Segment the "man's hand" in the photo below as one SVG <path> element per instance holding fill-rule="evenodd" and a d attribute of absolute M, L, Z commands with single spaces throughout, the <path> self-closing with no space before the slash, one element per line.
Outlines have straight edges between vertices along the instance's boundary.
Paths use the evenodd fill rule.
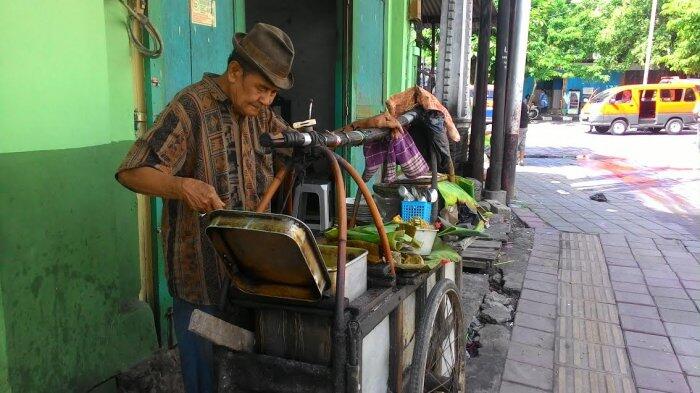
<path fill-rule="evenodd" d="M 396 138 L 402 134 L 403 134 L 403 130 L 400 124 L 396 118 L 387 112 L 385 112 L 378 115 L 368 118 L 358 120 L 343 128 L 346 132 L 355 129 L 378 128 L 387 128 L 391 129 L 392 137 Z"/>
<path fill-rule="evenodd" d="M 168 199 L 176 199 L 184 201 L 192 210 L 202 213 L 206 213 L 226 207 L 219 197 L 214 187 L 204 182 L 192 178 L 178 177 L 160 171 L 151 167 L 137 167 L 139 168 L 128 169 L 118 173 L 117 178 L 119 182 L 128 188 L 136 192 L 146 195 L 156 196 Z"/>
<path fill-rule="evenodd" d="M 179 192 L 182 200 L 193 210 L 202 213 L 207 213 L 216 210 L 222 209 L 226 206 L 219 197 L 214 187 L 206 183 L 196 179 L 190 178 L 179 178 Z"/>

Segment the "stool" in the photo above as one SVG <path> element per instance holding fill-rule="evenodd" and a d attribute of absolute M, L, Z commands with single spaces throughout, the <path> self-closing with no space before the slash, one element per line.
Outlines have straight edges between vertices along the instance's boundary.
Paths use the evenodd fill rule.
<path fill-rule="evenodd" d="M 331 185 L 328 181 L 321 183 L 303 183 L 295 188 L 294 199 L 293 216 L 305 222 L 309 228 L 321 231 L 327 230 L 331 226 L 330 213 L 330 193 Z M 309 215 L 307 212 L 309 195 L 315 195 L 318 199 L 318 215 Z"/>

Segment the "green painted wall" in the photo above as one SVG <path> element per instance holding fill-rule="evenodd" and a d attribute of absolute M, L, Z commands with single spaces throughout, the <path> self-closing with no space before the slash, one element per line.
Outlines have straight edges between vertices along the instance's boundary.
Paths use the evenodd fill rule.
<path fill-rule="evenodd" d="M 5 325 L 4 316 L 4 311 L 2 297 L 2 289 L 0 284 L 0 393 L 7 393 L 11 392 L 9 384 L 8 366 L 7 357 L 7 345 Z"/>
<path fill-rule="evenodd" d="M 385 25 L 386 34 L 385 37 L 385 75 L 386 79 L 384 96 L 387 98 L 393 94 L 403 91 L 407 88 L 407 76 L 409 69 L 408 60 L 410 32 L 410 24 L 408 20 L 408 8 L 409 0 L 386 0 Z"/>
<path fill-rule="evenodd" d="M 150 354 L 156 345 L 152 313 L 149 307 L 138 300 L 139 276 L 135 196 L 115 183 L 114 171 L 133 140 L 133 101 L 130 50 L 125 28 L 125 14 L 119 2 L 110 0 L 92 2 L 66 0 L 59 2 L 5 2 L 0 34 L 14 39 L 0 41 L 0 131 L 0 185 L 0 247 L 3 251 L 0 266 L 0 392 L 67 392 L 84 391 Z"/>

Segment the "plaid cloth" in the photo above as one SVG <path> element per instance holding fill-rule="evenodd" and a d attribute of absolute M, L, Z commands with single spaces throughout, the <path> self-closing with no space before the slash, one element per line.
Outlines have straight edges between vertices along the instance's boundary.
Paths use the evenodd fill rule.
<path fill-rule="evenodd" d="M 396 178 L 396 168 L 397 164 L 401 166 L 403 173 L 409 178 L 416 178 L 426 174 L 429 170 L 428 164 L 420 153 L 411 135 L 407 132 L 403 132 L 401 135 L 395 138 L 389 137 L 385 139 L 370 143 L 364 145 L 365 167 L 363 174 L 363 178 L 366 182 L 375 174 L 382 164 L 386 165 L 386 172 L 382 182 L 392 183 Z"/>

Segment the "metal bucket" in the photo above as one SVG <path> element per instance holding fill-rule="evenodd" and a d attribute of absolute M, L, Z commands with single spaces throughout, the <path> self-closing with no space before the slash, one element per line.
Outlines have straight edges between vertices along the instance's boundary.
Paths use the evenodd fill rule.
<path fill-rule="evenodd" d="M 368 251 L 360 248 L 348 247 L 346 249 L 347 259 L 346 264 L 345 295 L 351 303 L 367 290 L 367 261 Z M 330 275 L 331 285 L 330 293 L 335 294 L 337 274 L 337 253 L 338 247 L 329 245 L 319 245 L 322 257 Z"/>

